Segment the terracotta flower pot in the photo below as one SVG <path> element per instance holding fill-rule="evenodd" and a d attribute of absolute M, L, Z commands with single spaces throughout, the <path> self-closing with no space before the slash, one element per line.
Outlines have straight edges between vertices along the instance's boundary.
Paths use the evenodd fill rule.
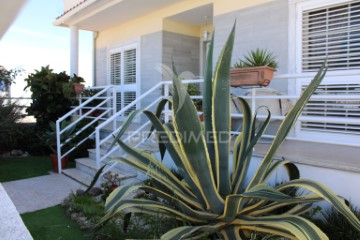
<path fill-rule="evenodd" d="M 86 85 L 82 84 L 77 83 L 73 85 L 74 92 L 77 94 L 79 94 L 84 90 L 85 86 Z"/>
<path fill-rule="evenodd" d="M 273 77 L 273 74 L 276 70 L 277 69 L 265 66 L 263 67 L 259 67 L 239 68 L 231 69 L 230 73 L 231 79 L 231 83 L 230 83 L 232 87 L 254 86 L 268 86 Z"/>
<path fill-rule="evenodd" d="M 58 171 L 58 158 L 56 154 L 51 154 L 51 159 L 53 170 L 53 171 L 57 173 Z M 62 169 L 63 169 L 67 166 L 68 160 L 68 156 L 62 158 L 61 163 Z"/>

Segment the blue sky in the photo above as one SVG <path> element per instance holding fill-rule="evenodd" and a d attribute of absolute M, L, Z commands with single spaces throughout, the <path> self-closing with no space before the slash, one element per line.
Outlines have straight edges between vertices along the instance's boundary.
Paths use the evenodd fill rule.
<path fill-rule="evenodd" d="M 12 96 L 22 96 L 25 84 L 23 80 L 28 74 L 34 72 L 34 69 L 40 69 L 41 66 L 49 65 L 55 72 L 66 71 L 69 75 L 70 61 L 69 47 L 70 39 L 70 32 L 68 28 L 56 27 L 52 25 L 56 17 L 62 14 L 63 10 L 63 0 L 28 0 L 18 17 L 0 41 L 0 64 L 9 69 L 19 67 L 25 70 L 26 73 L 16 79 L 16 83 L 12 88 Z M 92 32 L 80 31 L 80 55 L 79 74 L 87 80 L 87 85 L 91 85 L 91 65 L 92 43 L 91 44 Z"/>

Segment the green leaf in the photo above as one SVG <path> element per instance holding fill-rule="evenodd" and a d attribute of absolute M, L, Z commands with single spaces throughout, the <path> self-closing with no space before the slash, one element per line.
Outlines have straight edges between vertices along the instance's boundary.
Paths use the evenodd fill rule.
<path fill-rule="evenodd" d="M 215 32 L 213 32 L 211 41 L 209 46 L 207 58 L 205 68 L 204 78 L 203 91 L 203 108 L 204 120 L 205 130 L 206 142 L 209 155 L 213 172 L 212 171 L 213 176 L 217 176 L 216 168 L 215 152 L 213 140 L 212 112 L 212 108 L 213 86 L 213 58 L 214 38 Z M 217 182 L 214 183 L 217 184 Z"/>
<path fill-rule="evenodd" d="M 314 78 L 294 105 L 285 118 L 281 124 L 277 133 L 269 149 L 256 172 L 255 173 L 251 181 L 247 187 L 250 188 L 262 181 L 266 174 L 266 172 L 270 165 L 277 151 L 299 116 L 302 110 L 311 96 L 316 90 L 316 89 L 324 77 L 326 73 L 325 63 L 320 69 Z"/>
<path fill-rule="evenodd" d="M 280 236 L 286 236 L 290 233 L 298 239 L 305 240 L 328 240 L 328 237 L 314 224 L 308 220 L 297 216 L 285 215 L 281 215 L 279 216 L 275 216 L 253 217 L 241 216 L 237 219 L 233 221 L 233 224 L 245 225 L 253 226 L 266 227 L 270 227 L 278 229 Z M 280 234 L 280 230 L 284 230 L 284 235 Z"/>
<path fill-rule="evenodd" d="M 231 61 L 235 35 L 235 28 L 236 24 L 235 23 L 229 37 L 220 55 L 214 74 L 212 106 L 212 120 L 214 137 L 215 155 L 215 165 L 217 174 L 215 177 L 218 190 L 221 196 L 225 196 L 231 193 L 230 172 L 229 162 L 230 142 L 230 71 Z"/>
<path fill-rule="evenodd" d="M 335 209 L 340 213 L 359 231 L 360 231 L 360 221 L 354 214 L 349 207 L 348 207 L 343 199 L 339 197 L 332 191 L 329 188 L 322 184 L 309 179 L 296 179 L 298 180 L 293 180 L 289 182 L 285 183 L 278 187 L 279 191 L 280 190 L 290 187 L 298 187 L 306 189 L 313 192 L 321 197 L 325 200 L 332 204 Z"/>
<path fill-rule="evenodd" d="M 206 146 L 205 137 L 202 130 L 197 112 L 192 100 L 179 79 L 174 75 L 173 84 L 173 114 L 174 128 L 180 147 L 183 152 L 187 162 L 191 163 L 191 168 L 195 171 L 191 173 L 196 179 L 196 181 L 199 185 L 201 194 L 206 202 L 206 208 L 215 212 L 218 213 L 222 212 L 224 202 L 223 200 L 217 191 L 214 178 L 210 160 Z"/>

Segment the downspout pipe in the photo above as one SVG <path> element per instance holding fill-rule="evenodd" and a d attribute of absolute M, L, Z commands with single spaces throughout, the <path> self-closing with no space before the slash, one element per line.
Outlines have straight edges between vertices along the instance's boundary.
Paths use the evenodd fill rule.
<path fill-rule="evenodd" d="M 93 34 L 93 48 L 92 59 L 93 57 L 92 62 L 93 78 L 93 86 L 96 86 L 97 85 L 96 76 L 97 73 L 96 68 L 96 41 L 98 37 L 98 35 L 99 35 L 97 31 L 94 31 Z"/>

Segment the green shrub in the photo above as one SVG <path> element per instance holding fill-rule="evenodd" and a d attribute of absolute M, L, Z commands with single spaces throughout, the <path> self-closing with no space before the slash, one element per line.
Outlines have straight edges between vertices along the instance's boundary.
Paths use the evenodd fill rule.
<path fill-rule="evenodd" d="M 120 157 L 112 160 L 128 165 L 147 175 L 160 184 L 155 187 L 140 185 L 128 185 L 120 186 L 111 193 L 106 202 L 106 215 L 102 221 L 107 221 L 120 211 L 125 210 L 135 213 L 158 214 L 165 218 L 176 218 L 185 222 L 189 225 L 174 228 L 163 235 L 161 239 L 199 239 L 213 234 L 216 238 L 229 239 L 250 239 L 252 231 L 268 233 L 292 239 L 311 240 L 324 240 L 328 238 L 317 226 L 300 215 L 310 210 L 312 203 L 325 200 L 329 202 L 360 231 L 360 222 L 346 205 L 344 201 L 329 189 L 321 184 L 307 179 L 299 179 L 300 175 L 296 166 L 288 161 L 273 161 L 275 154 L 294 124 L 301 111 L 325 75 L 326 70 L 322 67 L 284 119 L 267 153 L 252 176 L 250 182 L 247 179 L 253 149 L 270 122 L 270 113 L 260 127 L 256 128 L 256 115 L 253 117 L 249 106 L 245 99 L 239 98 L 243 109 L 242 133 L 236 137 L 233 149 L 233 156 L 230 160 L 230 88 L 229 84 L 231 59 L 235 25 L 220 56 L 213 75 L 212 70 L 213 39 L 210 44 L 204 82 L 203 103 L 205 129 L 202 128 L 196 109 L 189 95 L 174 71 L 172 102 L 172 123 L 163 123 L 159 118 L 168 99 L 161 101 L 155 114 L 147 110 L 131 112 L 115 140 L 127 153 L 129 157 Z M 165 147 L 184 177 L 182 182 L 160 161 L 149 154 L 125 144 L 121 138 L 130 122 L 141 112 L 149 118 L 159 137 L 162 152 Z M 281 167 L 286 168 L 290 180 L 274 188 L 268 185 L 268 179 Z M 151 193 L 164 201 L 148 199 L 129 199 L 131 193 L 139 190 Z M 304 189 L 304 196 L 294 197 L 286 194 L 284 190 L 295 187 Z M 273 212 L 281 207 L 295 205 L 283 215 Z M 233 168 L 229 168 L 231 160 Z"/>
<path fill-rule="evenodd" d="M 104 204 L 87 195 L 73 195 L 66 201 L 64 201 L 63 205 L 67 210 L 68 215 L 72 215 L 72 213 L 76 213 L 77 219 L 73 219 L 76 220 L 86 219 L 81 223 L 79 222 L 82 228 L 90 230 L 91 239 L 105 240 L 126 239 L 156 239 L 169 230 L 169 229 L 180 226 L 178 221 L 174 219 L 170 220 L 159 215 L 149 216 L 145 214 L 136 214 L 131 219 L 123 220 L 125 215 L 121 212 L 117 213 L 115 217 L 104 225 L 100 227 L 96 225 L 105 214 Z"/>
<path fill-rule="evenodd" d="M 18 132 L 16 122 L 23 117 L 21 113 L 21 107 L 16 104 L 18 103 L 14 103 L 8 104 L 6 100 L 5 99 L 0 97 L 0 153 L 2 153 L 10 151 L 14 149 L 16 149 L 16 136 Z"/>
<path fill-rule="evenodd" d="M 67 113 L 70 109 L 70 107 L 75 104 L 69 94 L 69 90 L 71 86 L 70 81 L 70 76 L 64 72 L 56 73 L 47 66 L 42 68 L 39 70 L 35 70 L 35 73 L 29 74 L 28 78 L 25 79 L 27 85 L 25 89 L 29 88 L 32 94 L 31 97 L 32 101 L 31 105 L 27 109 L 27 113 L 34 116 L 36 118 L 38 126 L 41 128 L 48 128 L 50 121 L 54 122 L 60 117 Z"/>
<path fill-rule="evenodd" d="M 331 240 L 360 240 L 360 232 L 349 223 L 346 218 L 341 215 L 334 207 L 328 209 L 321 212 L 322 218 L 314 220 L 315 224 L 318 226 L 329 236 Z M 351 209 L 355 214 L 360 221 L 360 212 L 359 208 L 350 205 Z"/>

